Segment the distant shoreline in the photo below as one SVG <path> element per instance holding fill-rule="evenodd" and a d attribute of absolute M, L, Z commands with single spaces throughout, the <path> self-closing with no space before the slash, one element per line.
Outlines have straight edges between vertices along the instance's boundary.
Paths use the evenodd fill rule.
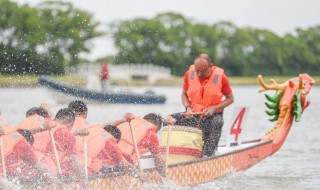
<path fill-rule="evenodd" d="M 8 88 L 12 87 L 17 88 L 24 88 L 37 87 L 38 85 L 37 81 L 39 76 L 35 75 L 24 75 L 20 76 L 16 75 L 0 75 L 0 87 L 4 88 Z M 151 84 L 146 81 L 139 80 L 135 80 L 128 82 L 123 79 L 111 78 L 110 82 L 112 86 L 113 85 L 126 86 L 181 86 L 183 83 L 183 77 L 173 77 L 169 79 L 162 79 L 155 82 L 155 84 Z M 248 86 L 259 85 L 256 75 L 251 77 L 229 77 L 229 79 L 231 86 Z M 85 86 L 87 81 L 86 76 L 53 76 L 54 79 L 72 84 L 78 86 Z M 296 76 L 264 76 L 265 83 L 269 83 L 270 79 L 273 79 L 280 83 L 284 82 L 289 79 Z M 316 85 L 318 86 L 320 82 L 320 76 L 312 76 L 316 81 Z"/>

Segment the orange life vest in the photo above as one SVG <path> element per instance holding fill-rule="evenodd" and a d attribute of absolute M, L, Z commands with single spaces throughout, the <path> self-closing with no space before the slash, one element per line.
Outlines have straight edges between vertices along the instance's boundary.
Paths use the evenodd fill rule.
<path fill-rule="evenodd" d="M 221 91 L 222 87 L 222 78 L 224 71 L 224 70 L 218 67 L 214 66 L 212 66 L 212 70 L 210 76 L 205 84 L 201 85 L 198 75 L 196 73 L 194 65 L 191 65 L 188 71 L 189 76 L 188 81 L 188 88 L 187 93 L 190 103 L 190 105 L 195 112 L 200 112 L 209 107 L 220 103 L 223 97 L 223 95 Z"/>
<path fill-rule="evenodd" d="M 57 175 L 58 171 L 58 170 L 55 157 L 53 150 L 53 148 L 50 152 L 46 152 L 46 151 L 50 145 L 50 147 L 52 146 L 51 142 L 51 138 L 48 130 L 43 132 L 41 132 L 34 135 L 34 138 L 38 140 L 34 143 L 33 147 L 35 151 L 41 162 L 43 162 L 50 170 L 53 174 Z M 63 174 L 68 173 L 66 168 L 63 167 L 63 163 L 67 163 L 70 162 L 68 156 L 66 156 L 65 152 L 60 145 L 59 142 L 55 141 L 55 143 L 57 150 L 61 167 Z M 51 130 L 53 134 L 58 130 L 63 128 L 67 129 L 67 127 L 63 125 L 57 125 L 57 126 L 51 129 Z M 37 141 L 39 142 L 41 143 L 37 143 Z"/>
<path fill-rule="evenodd" d="M 141 118 L 137 117 L 131 121 L 129 126 L 129 122 L 126 122 L 121 124 L 117 126 L 121 132 L 121 138 L 119 142 L 118 141 L 118 146 L 126 158 L 130 157 L 130 162 L 136 162 L 136 156 L 135 154 L 131 131 L 130 129 L 130 125 L 132 126 L 134 134 L 136 139 L 137 145 L 141 142 L 146 135 L 149 130 L 152 130 L 155 134 L 157 131 L 157 127 L 151 123 Z M 148 147 L 144 147 L 138 146 L 139 152 L 141 157 L 145 152 L 149 151 Z"/>
<path fill-rule="evenodd" d="M 36 114 L 33 115 L 28 117 L 19 123 L 16 127 L 16 129 L 32 129 L 40 127 L 46 121 L 52 119 L 47 119 L 43 117 Z M 34 135 L 33 134 L 34 138 L 33 148 L 38 150 L 45 150 L 48 144 L 47 143 L 48 139 L 49 140 L 50 143 L 50 137 L 47 139 L 43 138 L 43 134 L 47 133 L 49 132 L 42 132 Z"/>
<path fill-rule="evenodd" d="M 96 124 L 97 125 L 93 125 L 87 126 L 87 131 L 88 129 L 89 134 L 86 138 L 87 142 L 87 146 L 88 168 L 96 172 L 98 172 L 104 164 L 107 164 L 114 165 L 114 163 L 111 156 L 106 155 L 106 159 L 102 160 L 100 159 L 102 158 L 97 158 L 98 154 L 104 150 L 105 148 L 105 143 L 110 140 L 115 142 L 116 145 L 117 140 L 110 134 L 103 129 L 100 125 Z M 84 144 L 83 137 L 80 136 L 76 136 L 77 144 L 77 148 L 78 152 L 82 155 L 84 154 Z"/>
<path fill-rule="evenodd" d="M 24 139 L 25 138 L 13 128 L 12 128 L 9 126 L 4 126 L 3 128 L 5 132 L 5 135 L 2 136 L 3 148 L 5 150 L 2 150 L 5 157 L 12 153 L 13 150 L 12 149 L 17 143 Z"/>
<path fill-rule="evenodd" d="M 2 144 L 3 149 L 1 150 L 4 156 L 6 165 L 6 170 L 9 171 L 16 169 L 22 162 L 23 164 L 23 160 L 20 159 L 13 163 L 10 163 L 10 165 L 6 159 L 6 157 L 12 153 L 14 148 L 21 140 L 25 140 L 23 136 L 22 136 L 13 128 L 7 125 L 6 124 L 3 128 L 5 135 L 2 136 L 2 140 L 3 146 Z M 0 172 L 2 175 L 2 162 L 1 164 Z M 1 163 L 1 159 L 0 161 Z"/>
<path fill-rule="evenodd" d="M 42 125 L 46 120 L 45 118 L 36 114 L 33 115 L 28 117 L 19 123 L 17 124 L 15 128 L 18 129 L 29 129 L 36 128 Z"/>
<path fill-rule="evenodd" d="M 89 125 L 85 118 L 84 118 L 80 116 L 76 116 L 75 119 L 75 121 L 72 128 L 72 131 L 78 130 L 83 128 Z"/>

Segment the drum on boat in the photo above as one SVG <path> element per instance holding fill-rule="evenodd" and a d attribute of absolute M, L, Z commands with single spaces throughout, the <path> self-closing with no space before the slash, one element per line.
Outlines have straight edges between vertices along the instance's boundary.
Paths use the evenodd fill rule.
<path fill-rule="evenodd" d="M 171 129 L 169 143 L 170 148 L 169 151 L 168 164 L 172 164 L 182 162 L 194 160 L 199 158 L 202 154 L 203 141 L 202 140 L 202 132 L 200 129 L 192 127 L 182 126 L 171 126 Z M 166 150 L 168 134 L 168 126 L 167 126 L 162 129 L 162 131 L 159 144 L 162 154 L 165 154 Z"/>

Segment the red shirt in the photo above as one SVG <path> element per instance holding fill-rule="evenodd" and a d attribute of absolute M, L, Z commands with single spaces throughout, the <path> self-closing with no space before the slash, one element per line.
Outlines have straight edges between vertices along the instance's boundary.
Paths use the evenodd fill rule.
<path fill-rule="evenodd" d="M 13 148 L 13 152 L 7 156 L 5 160 L 6 162 L 6 164 L 11 164 L 17 162 L 19 158 L 20 159 L 28 163 L 32 164 L 36 164 L 37 162 L 37 158 L 33 150 L 31 145 L 24 139 L 21 139 Z"/>
<path fill-rule="evenodd" d="M 227 95 L 233 92 L 232 91 L 232 90 L 227 77 L 225 74 L 223 74 L 222 79 L 222 87 L 221 91 L 223 95 Z M 188 82 L 189 76 L 189 72 L 187 71 L 184 76 L 184 79 L 183 90 L 187 91 L 189 86 Z M 206 82 L 208 78 L 213 74 L 212 70 L 211 73 L 209 77 L 207 78 L 203 79 L 198 78 L 200 79 L 199 80 L 202 86 L 205 82 Z"/>
<path fill-rule="evenodd" d="M 146 135 L 138 144 L 138 148 L 145 148 L 149 149 L 149 150 L 153 155 L 155 154 L 159 154 L 160 152 L 158 136 L 151 130 L 149 130 L 146 134 Z"/>
<path fill-rule="evenodd" d="M 77 154 L 76 139 L 74 135 L 67 129 L 63 128 L 56 130 L 53 135 L 56 143 L 56 147 L 59 151 L 63 151 L 67 157 L 68 156 L 73 154 Z M 48 152 L 52 152 L 52 145 L 50 144 L 47 148 L 45 152 L 48 153 Z"/>
<path fill-rule="evenodd" d="M 98 154 L 98 158 L 102 160 L 107 160 L 105 159 L 111 158 L 112 162 L 114 162 L 110 164 L 116 165 L 119 164 L 120 161 L 124 158 L 121 151 L 120 150 L 115 142 L 111 140 L 107 140 L 109 141 L 105 142 L 105 148 Z"/>
<path fill-rule="evenodd" d="M 146 135 L 138 144 L 138 149 L 148 149 L 152 154 L 153 155 L 158 154 L 160 153 L 159 142 L 157 135 L 151 130 L 149 130 Z M 128 162 L 133 163 L 133 160 L 131 158 L 132 155 L 123 154 L 123 155 Z M 140 151 L 140 153 L 140 158 L 142 155 Z"/>
<path fill-rule="evenodd" d="M 103 64 L 100 71 L 100 79 L 103 80 L 108 80 L 109 78 L 109 72 L 108 65 L 107 64 Z"/>
<path fill-rule="evenodd" d="M 7 167 L 6 166 L 7 171 L 11 173 L 13 175 L 18 176 L 22 178 L 29 177 L 35 177 L 37 173 L 33 168 L 31 165 L 37 164 L 38 160 L 33 150 L 31 145 L 25 140 L 24 139 L 20 141 L 13 147 L 13 152 L 7 156 L 6 157 L 5 159 Z M 19 160 L 21 160 L 24 162 L 20 162 L 17 166 L 15 163 L 18 163 Z M 12 164 L 14 164 L 15 165 L 10 166 Z"/>

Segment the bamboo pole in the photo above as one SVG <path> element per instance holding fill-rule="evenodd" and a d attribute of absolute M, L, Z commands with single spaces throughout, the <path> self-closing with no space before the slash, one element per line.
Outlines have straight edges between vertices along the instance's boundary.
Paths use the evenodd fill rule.
<path fill-rule="evenodd" d="M 133 140 L 134 148 L 137 159 L 139 169 L 141 173 L 142 174 L 143 174 L 143 170 L 141 165 L 140 156 L 138 149 L 138 148 L 135 136 L 133 129 L 131 125 L 131 121 L 129 121 L 130 131 L 131 129 L 131 135 Z"/>
<path fill-rule="evenodd" d="M 87 150 L 87 141 L 86 136 L 83 137 L 84 149 L 84 166 L 86 179 L 88 179 L 88 171 L 87 167 L 88 165 Z"/>
<path fill-rule="evenodd" d="M 171 125 L 168 126 L 167 141 L 166 149 L 165 162 L 165 169 L 167 175 L 168 161 L 169 156 L 170 142 L 171 127 L 172 127 Z"/>
<path fill-rule="evenodd" d="M 3 140 L 2 142 L 2 136 L 0 136 L 0 145 L 1 157 L 2 167 L 3 175 L 4 179 L 7 179 L 6 171 L 5 160 L 3 148 L 3 142 L 2 144 Z"/>
<path fill-rule="evenodd" d="M 49 132 L 51 140 L 51 143 L 53 148 L 54 154 L 56 161 L 56 162 L 58 169 L 58 174 L 61 175 L 62 175 L 62 172 L 60 164 L 59 158 L 56 147 L 55 142 L 52 131 L 50 129 Z"/>

